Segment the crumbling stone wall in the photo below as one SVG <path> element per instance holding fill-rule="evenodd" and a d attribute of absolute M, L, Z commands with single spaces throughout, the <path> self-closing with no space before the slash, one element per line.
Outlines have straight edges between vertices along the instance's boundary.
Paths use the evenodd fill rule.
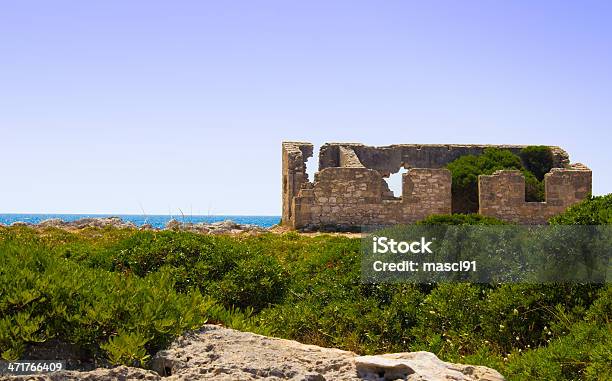
<path fill-rule="evenodd" d="M 366 225 L 380 225 L 412 223 L 433 214 L 451 214 L 451 174 L 444 166 L 462 155 L 479 155 L 488 147 L 507 149 L 517 154 L 526 146 L 512 145 L 422 145 L 406 144 L 381 147 L 372 147 L 354 143 L 331 143 L 322 146 L 319 155 L 319 171 L 312 182 L 308 181 L 305 162 L 313 153 L 313 144 L 298 142 L 284 142 L 282 146 L 283 186 L 283 206 L 282 223 L 296 229 L 329 229 L 350 230 Z M 524 223 L 544 223 L 547 219 L 586 197 L 591 192 L 591 171 L 581 165 L 569 166 L 569 155 L 559 147 L 552 147 L 554 169 L 545 177 L 546 193 L 546 203 L 525 202 L 525 183 L 519 171 L 502 171 L 490 176 L 482 176 L 479 183 L 481 208 L 480 213 L 509 221 Z M 409 170 L 402 177 L 402 195 L 395 198 L 384 179 L 403 167 Z"/>
<path fill-rule="evenodd" d="M 523 224 L 543 224 L 552 217 L 564 211 L 569 207 L 586 198 L 591 193 L 592 181 L 592 171 L 582 164 L 574 164 L 564 168 L 554 168 L 544 176 L 545 188 L 545 202 L 525 202 L 525 178 L 519 170 L 502 170 L 488 176 L 479 176 L 479 214 L 492 217 L 511 222 Z"/>
<path fill-rule="evenodd" d="M 294 220 L 292 214 L 292 206 L 294 198 L 298 193 L 303 184 L 308 183 L 308 177 L 306 173 L 306 160 L 313 155 L 313 146 L 311 143 L 297 142 L 282 142 L 282 221 L 286 224 L 293 225 L 290 221 Z"/>
<path fill-rule="evenodd" d="M 401 167 L 407 168 L 441 168 L 458 158 L 465 155 L 478 155 L 483 153 L 485 148 L 492 147 L 509 150 L 515 154 L 527 146 L 521 145 L 473 145 L 439 144 L 422 145 L 416 144 L 404 144 L 376 147 L 355 143 L 328 143 L 321 147 L 319 157 L 319 170 L 331 167 L 339 167 L 344 166 L 341 160 L 341 151 L 352 150 L 364 167 L 376 170 L 383 176 L 398 172 Z M 553 157 L 553 167 L 563 168 L 569 164 L 569 155 L 559 147 L 551 146 Z"/>
<path fill-rule="evenodd" d="M 451 173 L 445 169 L 432 169 L 426 168 L 412 169 L 403 175 L 403 192 L 400 198 L 393 197 L 385 181 L 377 171 L 365 168 L 336 167 L 325 169 L 317 173 L 313 186 L 301 189 L 294 203 L 295 228 L 327 228 L 347 230 L 365 225 L 381 225 L 405 223 L 412 223 L 432 214 L 448 214 L 451 209 Z"/>

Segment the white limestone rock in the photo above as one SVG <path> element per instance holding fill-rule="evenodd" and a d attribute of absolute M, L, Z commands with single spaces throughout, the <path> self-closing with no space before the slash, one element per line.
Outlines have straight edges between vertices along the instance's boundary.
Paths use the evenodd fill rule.
<path fill-rule="evenodd" d="M 503 377 L 494 370 L 484 367 L 448 363 L 440 360 L 433 354 L 427 352 L 399 353 L 374 356 L 358 356 L 352 352 L 303 344 L 295 341 L 273 338 L 207 324 L 200 330 L 188 333 L 179 338 L 166 350 L 158 352 L 153 358 L 151 364 L 152 370 L 147 370 L 122 366 L 110 369 L 97 369 L 85 372 L 70 371 L 38 376 L 0 377 L 0 380 L 28 380 L 51 381 L 67 380 L 94 381 L 127 380 L 156 380 L 179 381 L 196 380 L 241 381 L 263 380 L 272 381 L 286 380 L 307 381 L 389 381 L 393 380 L 420 381 L 503 381 Z"/>
<path fill-rule="evenodd" d="M 406 380 L 449 381 L 447 380 L 466 381 L 478 380 L 483 381 L 503 381 L 504 379 L 499 373 L 487 367 L 456 364 L 444 362 L 431 352 L 411 352 L 387 354 L 372 356 L 361 356 L 354 358 L 358 374 L 362 379 L 370 381 Z"/>

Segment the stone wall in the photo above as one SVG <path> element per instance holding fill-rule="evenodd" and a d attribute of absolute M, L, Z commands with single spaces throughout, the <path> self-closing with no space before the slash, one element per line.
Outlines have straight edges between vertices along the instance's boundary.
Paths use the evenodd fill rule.
<path fill-rule="evenodd" d="M 322 146 L 319 155 L 319 170 L 311 183 L 306 174 L 306 160 L 312 155 L 313 147 L 310 143 L 286 142 L 282 144 L 283 186 L 283 199 L 282 224 L 297 229 L 323 229 L 356 230 L 365 225 L 383 225 L 412 223 L 433 214 L 451 214 L 451 174 L 444 166 L 462 155 L 480 154 L 488 147 L 507 149 L 517 154 L 525 145 L 422 145 L 406 144 L 381 147 L 372 147 L 354 143 L 331 143 Z M 555 168 L 545 176 L 546 202 L 525 202 L 525 181 L 519 171 L 502 171 L 490 176 L 480 176 L 479 183 L 480 213 L 509 221 L 524 223 L 545 223 L 547 219 L 563 211 L 569 206 L 587 197 L 591 190 L 591 171 L 582 165 L 569 166 L 569 155 L 559 147 L 552 147 Z M 385 178 L 403 168 L 409 169 L 402 177 L 402 197 L 395 197 L 388 187 Z"/>
<path fill-rule="evenodd" d="M 488 176 L 479 176 L 479 214 L 494 217 L 505 221 L 523 224 L 544 224 L 550 218 L 564 211 L 569 207 L 583 200 L 591 193 L 592 173 L 587 167 L 581 164 L 576 164 L 563 168 L 554 168 L 544 176 L 545 188 L 545 202 L 525 202 L 525 178 L 519 170 L 502 170 Z"/>
<path fill-rule="evenodd" d="M 392 173 L 398 172 L 401 167 L 407 168 L 441 168 L 452 161 L 462 156 L 471 154 L 476 155 L 482 154 L 485 148 L 492 147 L 503 149 L 507 149 L 517 155 L 526 145 L 476 145 L 436 144 L 425 145 L 411 144 L 403 144 L 377 147 L 354 143 L 328 143 L 321 147 L 319 155 L 319 170 L 331 167 L 338 167 L 342 166 L 340 150 L 352 149 L 364 167 L 376 170 L 383 176 L 388 176 Z M 554 162 L 552 166 L 562 168 L 569 164 L 569 155 L 559 147 L 551 146 Z"/>
<path fill-rule="evenodd" d="M 298 193 L 303 184 L 308 183 L 308 177 L 306 173 L 306 160 L 313 155 L 313 146 L 311 143 L 297 142 L 282 142 L 282 220 L 284 224 L 290 224 L 293 219 L 291 212 L 294 198 Z"/>
<path fill-rule="evenodd" d="M 295 200 L 293 214 L 295 218 L 294 228 L 328 228 L 342 230 L 349 230 L 366 225 L 381 225 L 405 223 L 412 223 L 433 214 L 448 214 L 451 209 L 451 181 L 450 172 L 445 169 L 412 169 L 403 175 L 403 192 L 400 198 L 393 197 L 385 181 L 377 171 L 366 168 L 333 167 L 324 169 L 318 173 L 312 186 L 301 189 Z"/>

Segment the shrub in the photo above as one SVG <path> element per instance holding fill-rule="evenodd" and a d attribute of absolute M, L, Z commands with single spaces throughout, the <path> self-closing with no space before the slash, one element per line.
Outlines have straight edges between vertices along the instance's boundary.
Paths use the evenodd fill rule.
<path fill-rule="evenodd" d="M 418 317 L 420 322 L 410 331 L 418 343 L 416 349 L 424 349 L 431 350 L 432 345 L 435 352 L 445 351 L 454 354 L 465 354 L 479 344 L 480 334 L 480 320 L 482 312 L 482 295 L 480 287 L 465 283 L 447 284 L 438 285 L 430 294 L 426 296 L 421 306 L 421 312 Z"/>
<path fill-rule="evenodd" d="M 107 353 L 109 360 L 112 364 L 124 364 L 134 366 L 144 366 L 150 357 L 145 348 L 145 345 L 148 341 L 148 339 L 138 332 L 121 332 L 116 336 L 112 336 L 107 342 L 100 345 L 101 348 Z"/>
<path fill-rule="evenodd" d="M 540 202 L 545 200 L 545 195 L 544 182 L 537 179 L 531 172 L 527 171 L 522 171 L 525 178 L 525 200 L 528 202 Z"/>
<path fill-rule="evenodd" d="M 543 183 L 536 178 L 534 174 L 525 169 L 519 157 L 508 150 L 495 148 L 490 147 L 485 149 L 481 155 L 468 155 L 462 156 L 448 164 L 447 167 L 451 172 L 452 176 L 452 203 L 453 213 L 474 213 L 478 211 L 478 175 L 489 175 L 498 170 L 507 169 L 521 170 L 525 177 L 526 187 L 526 201 L 543 201 L 544 193 Z"/>
<path fill-rule="evenodd" d="M 146 231 L 139 232 L 118 242 L 107 255 L 112 259 L 112 271 L 128 271 L 140 276 L 146 276 L 149 272 L 154 272 L 165 265 L 185 269 L 191 277 L 182 280 L 191 284 L 198 279 L 219 279 L 234 267 L 237 260 L 246 252 L 246 248 L 237 241 L 229 239 L 223 236 L 208 236 L 185 232 L 164 231 L 160 232 Z M 207 265 L 194 268 L 198 263 Z"/>
<path fill-rule="evenodd" d="M 549 146 L 529 146 L 522 149 L 519 154 L 523 165 L 530 172 L 540 181 L 542 181 L 545 174 L 549 172 L 553 166 L 554 156 Z"/>
<path fill-rule="evenodd" d="M 506 225 L 507 223 L 492 217 L 484 216 L 477 214 L 452 214 L 450 215 L 432 215 L 416 223 L 419 225 Z"/>
<path fill-rule="evenodd" d="M 109 362 L 143 366 L 156 350 L 166 347 L 173 338 L 206 322 L 223 324 L 230 327 L 368 354 L 425 350 L 434 352 L 444 360 L 495 367 L 509 379 L 594 380 L 610 375 L 611 285 L 509 284 L 366 284 L 361 281 L 360 239 L 326 235 L 313 237 L 296 234 L 230 237 L 204 236 L 181 232 L 144 232 L 115 229 L 84 230 L 76 233 L 0 226 L 0 351 L 5 359 L 18 359 L 28 348 L 55 337 L 77 344 L 93 356 Z M 420 223 L 437 225 L 500 224 L 497 220 L 474 215 L 433 216 Z M 599 216 L 598 210 L 609 208 L 610 196 L 590 200 L 576 215 Z M 588 217 L 586 222 L 607 220 Z"/>
<path fill-rule="evenodd" d="M 201 292 L 211 296 L 228 308 L 235 306 L 241 308 L 249 307 L 259 310 L 281 299 L 288 279 L 282 267 L 274 256 L 264 254 L 245 245 L 241 241 L 225 236 L 207 236 L 193 233 L 168 231 L 158 232 L 135 232 L 132 236 L 120 241 L 106 254 L 109 258 L 102 261 L 111 263 L 110 270 L 136 274 L 142 278 L 164 267 L 171 273 L 176 291 L 185 292 L 191 287 L 197 287 Z"/>
<path fill-rule="evenodd" d="M 220 281 L 209 285 L 210 288 L 214 289 L 213 296 L 218 300 L 228 307 L 251 308 L 258 311 L 274 303 L 278 302 L 282 299 L 287 283 L 288 276 L 274 257 L 265 255 L 260 255 L 253 257 L 243 259 L 237 262 L 231 271 L 227 272 Z"/>
<path fill-rule="evenodd" d="M 569 225 L 599 225 L 612 224 L 612 194 L 607 194 L 609 195 L 591 197 L 569 208 L 563 213 L 550 219 L 550 224 Z"/>
<path fill-rule="evenodd" d="M 554 381 L 567 380 L 585 380 L 589 381 L 608 380 L 612 378 L 612 366 L 610 361 L 612 344 L 612 336 L 610 332 L 612 325 L 600 326 L 589 324 L 582 322 L 576 322 L 567 335 L 551 341 L 547 346 L 522 353 L 513 350 L 512 361 L 508 363 L 507 372 L 515 379 Z"/>
<path fill-rule="evenodd" d="M 241 321 L 241 325 L 250 329 L 258 330 L 251 318 L 239 314 L 221 315 L 215 301 L 202 295 L 197 289 L 190 288 L 184 293 L 177 292 L 170 268 L 164 267 L 141 278 L 133 275 L 86 267 L 76 262 L 54 255 L 48 251 L 38 238 L 29 236 L 30 232 L 19 229 L 11 230 L 4 229 L 0 235 L 0 254 L 3 260 L 0 271 L 0 356 L 6 360 L 15 360 L 21 357 L 27 347 L 57 337 L 76 344 L 94 357 L 106 358 L 109 362 L 143 366 L 151 354 L 168 345 L 171 340 L 186 331 L 199 327 L 205 323 L 210 310 L 215 318 L 225 318 L 219 322 L 232 324 L 236 315 Z"/>

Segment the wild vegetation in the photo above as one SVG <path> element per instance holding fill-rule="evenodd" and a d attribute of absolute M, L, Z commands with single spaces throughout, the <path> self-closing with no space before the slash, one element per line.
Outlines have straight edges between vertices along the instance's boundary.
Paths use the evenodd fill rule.
<path fill-rule="evenodd" d="M 104 362 L 146 366 L 150 356 L 180 334 L 209 322 L 324 346 L 342 348 L 364 354 L 422 350 L 434 352 L 444 360 L 492 366 L 511 380 L 603 380 L 612 378 L 612 287 L 608 284 L 502 284 L 490 285 L 463 283 L 417 284 L 362 284 L 360 276 L 360 239 L 332 235 L 306 236 L 294 233 L 230 237 L 170 231 L 157 232 L 126 229 L 85 229 L 75 233 L 53 228 L 0 227 L 0 352 L 3 359 L 17 359 L 28 349 L 54 338 L 76 344 L 92 357 Z M 610 224 L 612 194 L 586 201 L 551 221 L 556 224 Z M 432 216 L 422 224 L 492 224 L 500 221 L 472 215 Z"/>
<path fill-rule="evenodd" d="M 553 167 L 553 156 L 550 148 L 543 146 L 529 146 L 522 149 L 518 156 L 508 150 L 496 148 L 486 148 L 481 155 L 468 155 L 462 156 L 447 165 L 452 175 L 452 195 L 453 213 L 474 213 L 478 211 L 478 176 L 491 174 L 498 170 L 507 169 L 521 170 L 525 178 L 526 188 L 526 201 L 544 201 L 544 185 L 543 181 L 544 175 Z"/>

